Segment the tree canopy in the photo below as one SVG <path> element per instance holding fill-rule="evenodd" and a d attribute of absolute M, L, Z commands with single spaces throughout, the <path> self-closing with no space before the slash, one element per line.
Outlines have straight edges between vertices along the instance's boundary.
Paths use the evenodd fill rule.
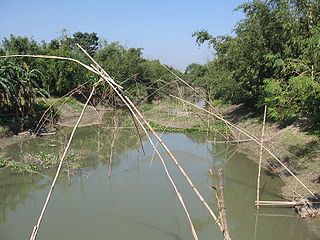
<path fill-rule="evenodd" d="M 121 45 L 117 42 L 108 42 L 99 38 L 96 33 L 89 33 L 77 32 L 71 35 L 63 31 L 61 35 L 47 43 L 43 41 L 40 44 L 31 38 L 11 35 L 9 38 L 4 38 L 0 47 L 0 54 L 4 55 L 19 54 L 35 54 L 59 56 L 77 59 L 85 63 L 90 63 L 87 57 L 81 52 L 76 43 L 80 44 L 91 56 L 95 58 L 108 73 L 114 78 L 117 83 L 122 85 L 132 99 L 137 102 L 147 99 L 149 101 L 160 98 L 165 96 L 165 91 L 172 91 L 175 87 L 168 87 L 175 77 L 164 68 L 158 60 L 148 60 L 143 57 L 143 48 L 128 48 Z M 98 80 L 96 76 L 81 66 L 73 62 L 48 59 L 20 57 L 18 58 L 4 59 L 0 59 L 0 114 L 11 112 L 18 114 L 20 116 L 26 116 L 33 113 L 34 100 L 38 96 L 50 95 L 60 97 L 84 83 L 89 82 L 81 90 L 85 95 L 91 88 L 92 84 Z M 110 89 L 107 85 L 101 85 L 97 90 L 94 97 L 101 100 L 106 96 Z M 179 73 L 178 71 L 171 68 L 174 72 Z"/>
<path fill-rule="evenodd" d="M 244 12 L 245 17 L 234 28 L 235 36 L 213 36 L 205 30 L 195 31 L 193 35 L 199 45 L 206 43 L 213 48 L 215 59 L 202 67 L 206 68 L 205 75 L 200 77 L 205 80 L 212 96 L 233 103 L 243 103 L 254 109 L 259 109 L 264 105 L 268 105 L 270 117 L 280 121 L 289 123 L 298 118 L 307 117 L 315 125 L 320 125 L 320 50 L 320 0 L 270 0 L 264 1 L 256 0 L 241 5 L 235 10 Z M 193 72 L 186 73 L 191 76 Z"/>

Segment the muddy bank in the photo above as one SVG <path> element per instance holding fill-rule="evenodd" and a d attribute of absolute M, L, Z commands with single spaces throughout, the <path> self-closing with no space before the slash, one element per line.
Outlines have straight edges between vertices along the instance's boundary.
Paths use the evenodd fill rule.
<path fill-rule="evenodd" d="M 103 118 L 103 114 L 107 111 L 112 111 L 112 109 L 108 109 L 104 107 L 100 106 L 95 108 L 91 106 L 88 106 L 84 114 L 83 115 L 79 125 L 79 127 L 83 127 L 88 126 L 102 124 Z M 64 109 L 61 113 L 61 115 L 57 123 L 58 126 L 63 127 L 73 127 L 76 123 L 80 115 L 80 111 L 77 111 L 73 109 Z"/>
<path fill-rule="evenodd" d="M 38 134 L 40 136 L 50 135 L 55 134 L 56 131 L 62 127 L 74 127 L 80 115 L 82 108 L 84 104 L 77 102 L 77 107 L 72 106 L 67 104 L 62 107 L 59 111 L 59 117 L 57 121 L 53 123 L 53 122 L 48 123 L 43 126 L 41 130 Z M 84 127 L 94 125 L 102 124 L 103 119 L 103 115 L 108 111 L 114 111 L 114 110 L 103 106 L 99 106 L 95 107 L 91 106 L 87 106 L 86 110 L 82 117 L 79 127 Z M 32 131 L 24 131 L 26 132 L 21 132 L 17 134 L 10 133 L 8 136 L 0 137 L 0 149 L 3 149 L 8 146 L 12 144 L 19 143 L 26 140 L 36 137 Z"/>

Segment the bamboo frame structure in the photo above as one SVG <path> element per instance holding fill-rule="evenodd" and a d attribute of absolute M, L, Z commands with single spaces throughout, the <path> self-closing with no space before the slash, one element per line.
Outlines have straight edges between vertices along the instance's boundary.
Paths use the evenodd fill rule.
<path fill-rule="evenodd" d="M 110 77 L 89 54 L 85 52 L 85 50 L 78 45 L 91 60 L 95 63 L 97 67 L 92 65 L 90 66 L 98 72 L 102 71 L 101 75 L 114 91 L 118 96 L 126 105 L 145 133 L 154 149 L 155 146 L 143 124 L 145 124 L 157 140 L 162 146 L 176 166 L 181 173 L 204 206 L 208 211 L 212 217 L 215 222 L 218 220 L 216 216 L 208 204 L 197 189 L 190 178 L 169 149 L 159 136 L 146 120 L 141 113 L 129 98 L 125 95 L 123 93 L 122 89 L 118 89 L 113 85 L 114 79 L 110 82 L 108 81 Z M 217 223 L 221 232 L 223 232 L 223 228 L 222 228 L 221 224 Z M 162 159 L 160 153 L 156 150 L 158 156 Z"/>
<path fill-rule="evenodd" d="M 192 234 L 195 240 L 198 240 L 198 238 L 189 213 L 182 198 L 169 173 L 165 163 L 162 157 L 156 148 L 149 135 L 147 129 L 143 126 L 146 125 L 147 127 L 163 147 L 175 164 L 201 202 L 206 208 L 213 219 L 217 224 L 221 232 L 223 233 L 223 229 L 220 223 L 217 222 L 218 219 L 214 213 L 195 186 L 185 171 L 166 145 L 150 125 L 144 118 L 140 112 L 128 97 L 124 94 L 122 86 L 118 85 L 84 49 L 79 45 L 77 46 L 95 63 L 89 66 L 77 60 L 70 58 L 54 56 L 38 55 L 16 55 L 0 56 L 0 58 L 25 57 L 42 58 L 63 60 L 70 61 L 77 63 L 94 73 L 100 76 L 100 80 L 94 84 L 90 95 L 86 103 L 83 108 L 78 120 L 74 127 L 71 135 L 70 135 L 68 143 L 61 158 L 55 177 L 48 194 L 37 223 L 34 227 L 31 235 L 30 240 L 35 240 L 42 220 L 55 186 L 56 182 L 61 170 L 63 161 L 72 141 L 75 132 L 80 122 L 84 112 L 95 90 L 95 88 L 100 82 L 105 81 L 122 101 L 125 103 L 133 117 L 139 124 L 145 133 L 160 159 L 163 165 L 165 172 L 171 183 L 186 214 L 191 228 Z"/>

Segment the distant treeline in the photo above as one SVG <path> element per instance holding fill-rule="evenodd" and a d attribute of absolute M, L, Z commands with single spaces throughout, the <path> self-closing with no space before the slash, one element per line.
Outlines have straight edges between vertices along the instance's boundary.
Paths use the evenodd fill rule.
<path fill-rule="evenodd" d="M 268 116 L 284 123 L 290 123 L 299 118 L 308 119 L 313 127 L 319 127 L 320 123 L 320 0 L 269 0 L 267 1 L 253 1 L 240 5 L 236 10 L 244 12 L 245 17 L 237 23 L 234 29 L 235 36 L 212 36 L 205 30 L 198 31 L 193 34 L 196 38 L 196 42 L 200 45 L 206 43 L 214 49 L 215 59 L 205 65 L 192 64 L 187 67 L 186 72 L 191 82 L 206 89 L 209 97 L 237 104 L 242 103 L 250 107 L 254 110 L 258 110 L 264 106 L 268 105 Z"/>
<path fill-rule="evenodd" d="M 127 48 L 116 42 L 109 43 L 105 40 L 99 38 L 96 33 L 77 32 L 72 35 L 66 34 L 64 30 L 60 36 L 48 42 L 42 41 L 40 44 L 31 38 L 11 35 L 9 38 L 4 38 L 0 47 L 0 55 L 24 54 L 41 55 L 49 55 L 67 57 L 76 59 L 88 64 L 91 63 L 75 44 L 80 44 L 90 55 L 94 57 L 116 82 L 122 85 L 129 96 L 136 101 L 144 99 L 152 100 L 163 97 L 173 87 L 167 84 L 176 78 L 163 67 L 158 60 L 149 60 L 142 57 L 142 48 Z M 80 91 L 85 94 L 90 91 L 92 84 L 98 80 L 97 77 L 81 66 L 75 63 L 66 61 L 46 59 L 21 57 L 7 59 L 0 59 L 0 113 L 15 113 L 20 116 L 27 115 L 33 111 L 34 101 L 37 96 L 53 96 L 60 97 L 82 84 L 89 81 Z M 101 99 L 107 96 L 108 90 L 108 86 L 101 85 L 97 90 L 95 99 Z M 180 74 L 177 70 L 171 68 L 175 73 Z"/>

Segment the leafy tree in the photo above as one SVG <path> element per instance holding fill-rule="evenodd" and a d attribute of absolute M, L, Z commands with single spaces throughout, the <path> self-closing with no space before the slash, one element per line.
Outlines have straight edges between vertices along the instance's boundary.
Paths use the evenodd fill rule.
<path fill-rule="evenodd" d="M 37 70 L 28 70 L 21 66 L 11 61 L 1 60 L 0 63 L 0 112 L 3 113 L 14 113 L 23 121 L 29 117 L 29 115 L 33 113 L 34 109 L 35 97 L 38 96 L 47 97 L 47 92 L 40 88 L 37 84 L 37 79 L 41 77 L 41 73 Z M 21 130 L 23 130 L 23 126 Z"/>
<path fill-rule="evenodd" d="M 241 11 L 245 14 L 245 18 L 236 25 L 234 31 L 235 37 L 223 36 L 212 37 L 205 29 L 194 33 L 198 44 L 208 43 L 214 49 L 215 59 L 207 65 L 207 71 L 204 76 L 199 77 L 199 85 L 204 85 L 204 81 L 210 83 L 211 94 L 234 103 L 243 103 L 256 109 L 266 104 L 269 106 L 269 115 L 280 121 L 289 122 L 300 117 L 308 117 L 315 125 L 320 124 L 319 111 L 319 86 L 320 62 L 319 58 L 320 38 L 319 32 L 320 28 L 320 0 L 275 0 L 261 1 L 257 0 L 240 5 L 236 10 Z"/>

